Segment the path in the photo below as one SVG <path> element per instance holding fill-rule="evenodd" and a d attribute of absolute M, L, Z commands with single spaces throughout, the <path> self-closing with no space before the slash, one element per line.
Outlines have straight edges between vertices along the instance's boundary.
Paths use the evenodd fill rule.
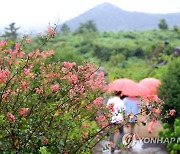
<path fill-rule="evenodd" d="M 136 144 L 129 150 L 124 150 L 121 152 L 115 151 L 114 154 L 168 154 L 167 149 L 165 144 L 157 143 L 142 143 L 139 139 Z M 148 125 L 144 126 L 140 125 L 136 125 L 135 129 L 135 133 L 139 134 L 139 135 L 141 138 L 146 137 L 151 137 L 158 138 L 158 132 L 163 129 L 162 125 L 160 121 L 156 121 L 158 122 L 155 125 L 155 127 L 153 133 L 148 133 L 147 128 L 148 130 Z M 105 147 L 108 143 L 109 145 L 109 141 L 102 141 L 95 147 L 94 152 L 94 154 L 110 154 L 110 150 L 103 151 L 103 147 Z M 125 127 L 124 128 L 125 133 L 129 132 L 129 129 Z M 141 119 L 141 116 L 140 117 Z M 116 136 L 117 138 L 117 135 Z"/>
<path fill-rule="evenodd" d="M 147 143 L 145 144 L 140 141 L 136 141 L 138 142 L 129 150 L 122 150 L 121 152 L 118 150 L 115 151 L 114 154 L 168 154 L 166 147 L 164 144 L 156 143 Z M 94 154 L 110 154 L 110 150 L 107 150 L 103 151 L 103 147 L 104 147 L 108 144 L 110 143 L 107 141 L 102 141 L 95 147 L 94 152 Z"/>

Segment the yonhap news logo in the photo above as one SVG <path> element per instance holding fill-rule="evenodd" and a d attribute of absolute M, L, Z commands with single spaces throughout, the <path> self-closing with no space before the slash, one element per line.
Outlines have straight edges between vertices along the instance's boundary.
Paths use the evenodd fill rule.
<path fill-rule="evenodd" d="M 123 145 L 127 148 L 130 148 L 134 146 L 137 142 L 137 139 L 139 143 L 147 144 L 149 143 L 160 144 L 158 143 L 164 144 L 171 143 L 175 143 L 179 144 L 180 142 L 180 137 L 176 138 L 177 137 L 173 137 L 167 138 L 169 137 L 163 138 L 164 137 L 156 138 L 148 137 L 136 138 L 136 135 L 133 133 L 128 133 L 124 135 L 122 139 L 122 141 Z"/>
<path fill-rule="evenodd" d="M 137 142 L 136 137 L 134 133 L 128 133 L 124 135 L 122 139 L 122 141 L 123 145 L 127 148 L 129 148 L 133 147 L 136 143 Z"/>

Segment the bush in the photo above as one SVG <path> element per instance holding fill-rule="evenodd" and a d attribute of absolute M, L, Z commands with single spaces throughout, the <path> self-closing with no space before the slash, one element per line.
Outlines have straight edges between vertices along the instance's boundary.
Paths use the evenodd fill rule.
<path fill-rule="evenodd" d="M 163 124 L 164 130 L 163 132 L 160 132 L 160 136 L 164 138 L 169 138 L 169 140 L 170 141 L 171 139 L 170 138 L 174 138 L 175 140 L 171 143 L 169 143 L 168 142 L 167 147 L 170 152 L 170 154 L 179 154 L 180 152 L 180 148 L 179 144 L 180 140 L 179 135 L 180 137 L 180 120 L 178 117 L 177 120 L 176 118 L 173 126 L 167 123 L 165 123 Z"/>
<path fill-rule="evenodd" d="M 179 104 L 180 96 L 180 81 L 179 83 L 180 77 L 180 58 L 177 58 L 173 60 L 169 65 L 166 72 L 164 73 L 162 81 L 162 84 L 159 89 L 159 94 L 160 98 L 164 100 L 165 102 L 164 106 L 163 107 L 163 113 L 164 113 L 171 109 L 175 109 L 176 111 L 176 113 L 174 117 L 165 119 L 170 123 L 173 123 L 176 117 L 177 119 L 180 115 L 180 102 Z"/>
<path fill-rule="evenodd" d="M 24 48 L 27 38 L 15 44 L 15 50 L 11 49 L 7 42 L 3 41 L 0 41 L 0 94 L 0 153 L 37 153 L 38 151 L 42 153 L 83 153 L 84 150 L 87 153 L 91 153 L 91 150 L 98 140 L 102 137 L 101 128 L 103 131 L 106 127 L 103 128 L 98 126 L 94 120 L 97 114 L 101 109 L 106 116 L 106 109 L 103 104 L 103 100 L 101 96 L 103 94 L 104 84 L 103 73 L 95 74 L 98 68 L 85 62 L 77 67 L 75 62 L 61 62 L 53 63 L 47 58 L 53 56 L 54 52 L 53 50 L 46 50 L 41 52 L 39 48 L 25 55 Z M 49 26 L 47 36 L 44 37 L 44 44 L 54 36 L 54 30 Z"/>

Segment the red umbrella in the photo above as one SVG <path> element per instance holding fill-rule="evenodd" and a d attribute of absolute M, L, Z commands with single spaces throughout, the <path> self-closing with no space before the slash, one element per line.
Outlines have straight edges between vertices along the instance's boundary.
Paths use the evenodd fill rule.
<path fill-rule="evenodd" d="M 142 84 L 138 83 L 139 88 L 140 92 L 140 96 L 144 97 L 148 95 L 149 93 L 150 95 L 150 90 L 145 86 Z"/>
<path fill-rule="evenodd" d="M 118 79 L 111 82 L 108 86 L 108 90 L 113 92 L 117 91 L 121 91 L 123 95 L 132 96 L 130 97 L 136 96 L 140 96 L 140 92 L 138 84 L 134 81 L 129 79 L 123 78 L 122 79 Z"/>
<path fill-rule="evenodd" d="M 161 81 L 160 80 L 153 78 L 146 78 L 142 80 L 138 83 L 141 84 L 148 88 L 149 92 L 149 94 L 157 94 L 158 90 L 159 85 L 160 87 Z"/>

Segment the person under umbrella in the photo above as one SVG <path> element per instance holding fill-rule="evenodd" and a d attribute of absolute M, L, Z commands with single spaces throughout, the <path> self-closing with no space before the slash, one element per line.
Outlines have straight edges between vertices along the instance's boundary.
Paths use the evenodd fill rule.
<path fill-rule="evenodd" d="M 131 130 L 130 128 L 130 133 L 134 133 L 135 125 L 136 120 L 137 122 L 137 115 L 139 112 L 141 102 L 139 98 L 136 96 L 132 96 L 130 97 L 128 96 L 123 99 L 125 105 L 126 111 L 125 109 L 125 113 L 128 118 L 128 123 L 130 124 Z"/>
<path fill-rule="evenodd" d="M 112 153 L 117 149 L 119 145 L 122 140 L 122 138 L 124 134 L 123 126 L 121 126 L 121 125 L 123 121 L 123 114 L 125 110 L 125 106 L 123 101 L 120 99 L 121 93 L 122 92 L 115 92 L 115 96 L 109 99 L 107 103 L 107 105 L 110 110 L 112 114 L 112 118 L 111 121 L 112 125 L 114 125 L 118 126 L 119 133 L 117 141 L 114 147 L 112 147 L 111 151 Z M 114 137 L 115 133 L 113 132 L 111 132 L 110 137 L 110 143 L 111 141 L 114 145 Z"/>

